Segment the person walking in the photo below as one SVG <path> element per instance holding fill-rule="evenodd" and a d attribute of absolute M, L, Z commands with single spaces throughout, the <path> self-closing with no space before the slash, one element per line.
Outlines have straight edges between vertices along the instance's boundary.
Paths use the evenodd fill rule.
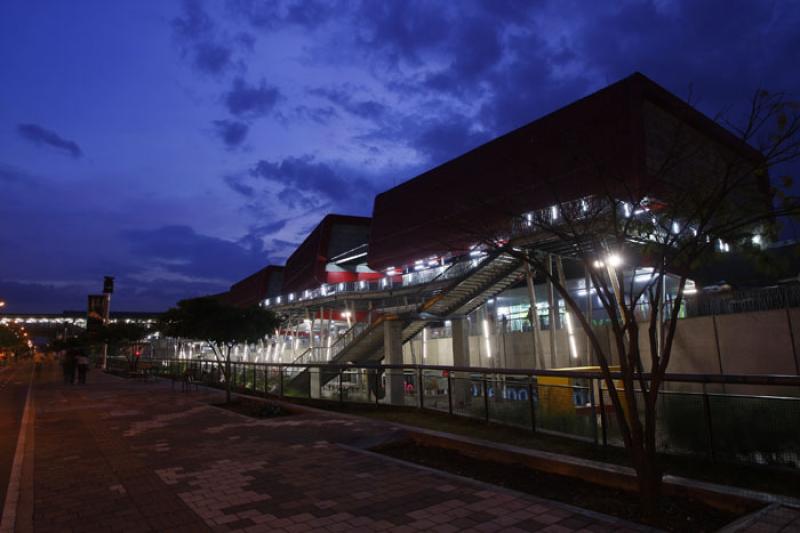
<path fill-rule="evenodd" d="M 44 356 L 42 352 L 35 350 L 33 357 L 34 366 L 36 375 L 40 375 L 44 360 Z"/>
<path fill-rule="evenodd" d="M 70 348 L 63 352 L 62 359 L 63 378 L 65 384 L 69 383 L 70 384 L 74 383 L 75 378 L 76 356 L 74 349 Z"/>
<path fill-rule="evenodd" d="M 86 377 L 90 363 L 89 358 L 83 349 L 79 349 L 76 359 L 77 366 L 78 372 L 78 384 L 86 384 Z"/>

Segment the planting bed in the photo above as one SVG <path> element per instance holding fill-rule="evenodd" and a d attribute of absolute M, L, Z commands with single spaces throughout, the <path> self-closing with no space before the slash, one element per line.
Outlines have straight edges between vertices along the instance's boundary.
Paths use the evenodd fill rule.
<path fill-rule="evenodd" d="M 501 486 L 540 497 L 558 501 L 633 521 L 643 522 L 638 497 L 635 493 L 598 485 L 582 480 L 539 471 L 520 464 L 509 464 L 473 458 L 453 450 L 421 444 L 411 440 L 376 447 L 373 451 L 395 458 Z M 686 532 L 715 531 L 739 517 L 755 510 L 755 507 L 743 507 L 737 512 L 718 509 L 687 497 L 664 496 L 660 506 L 660 513 L 653 526 L 669 531 Z"/>
<path fill-rule="evenodd" d="M 288 410 L 283 406 L 267 401 L 242 397 L 236 397 L 229 403 L 224 403 L 214 404 L 215 406 L 255 418 L 271 418 L 291 415 L 295 413 Z"/>

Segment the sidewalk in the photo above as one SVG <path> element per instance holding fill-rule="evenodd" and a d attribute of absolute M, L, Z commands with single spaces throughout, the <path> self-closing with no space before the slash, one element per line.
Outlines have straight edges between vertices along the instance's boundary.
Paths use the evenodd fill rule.
<path fill-rule="evenodd" d="M 87 387 L 62 385 L 54 368 L 35 387 L 34 531 L 311 531 L 499 531 L 521 530 L 572 531 L 628 531 L 640 528 L 609 517 L 573 509 L 547 501 L 438 474 L 378 456 L 339 446 L 387 432 L 386 424 L 321 414 L 304 414 L 259 421 L 208 405 L 223 398 L 216 390 L 182 393 L 165 384 L 137 383 L 92 371 Z"/>
<path fill-rule="evenodd" d="M 93 370 L 87 386 L 59 384 L 54 368 L 35 386 L 34 531 L 280 531 L 551 531 L 642 531 L 641 527 L 617 519 L 417 467 L 345 446 L 393 430 L 384 423 L 319 412 L 257 421 L 207 404 L 224 399 L 218 391 L 174 392 L 168 383 L 134 383 Z"/>

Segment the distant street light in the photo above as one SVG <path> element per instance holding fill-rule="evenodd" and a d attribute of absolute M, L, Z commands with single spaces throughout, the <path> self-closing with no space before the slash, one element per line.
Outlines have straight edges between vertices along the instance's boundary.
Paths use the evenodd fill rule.
<path fill-rule="evenodd" d="M 0 301 L 0 308 L 5 306 L 6 304 L 6 302 L 1 300 Z"/>

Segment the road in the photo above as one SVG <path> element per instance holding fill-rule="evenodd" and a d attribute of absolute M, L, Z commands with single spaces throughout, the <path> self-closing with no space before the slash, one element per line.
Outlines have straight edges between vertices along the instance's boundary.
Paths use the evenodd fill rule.
<path fill-rule="evenodd" d="M 31 381 L 32 363 L 25 361 L 0 369 L 0 515 L 5 500 L 19 433 L 20 425 L 24 409 L 27 394 Z"/>

